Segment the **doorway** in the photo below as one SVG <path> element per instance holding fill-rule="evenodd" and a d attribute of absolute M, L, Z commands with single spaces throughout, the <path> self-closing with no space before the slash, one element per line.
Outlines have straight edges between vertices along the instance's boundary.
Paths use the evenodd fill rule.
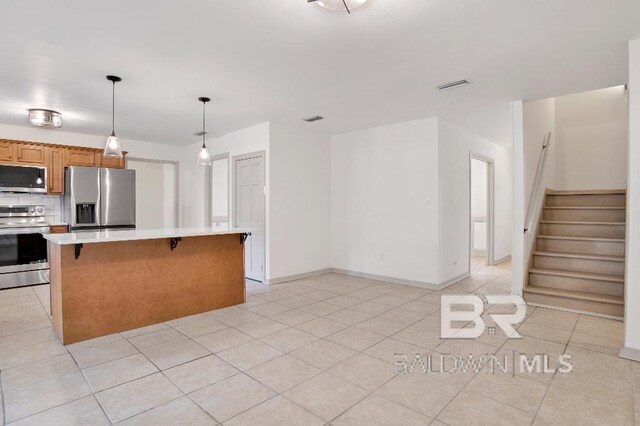
<path fill-rule="evenodd" d="M 179 187 L 178 183 L 179 169 L 178 163 L 172 161 L 152 160 L 136 158 L 127 158 L 127 168 L 136 170 L 136 229 L 162 229 L 178 227 L 179 221 Z"/>
<path fill-rule="evenodd" d="M 205 193 L 207 225 L 211 227 L 222 228 L 228 228 L 230 221 L 229 212 L 230 208 L 229 161 L 229 153 L 212 156 L 212 164 L 208 169 L 207 181 L 205 186 L 206 194 Z"/>
<path fill-rule="evenodd" d="M 470 222 L 469 271 L 473 272 L 493 264 L 493 231 L 494 227 L 493 216 L 493 160 L 473 153 L 470 157 L 470 208 L 469 212 Z"/>
<path fill-rule="evenodd" d="M 266 202 L 265 191 L 265 153 L 262 151 L 233 157 L 234 195 L 234 227 L 253 229 L 245 244 L 245 275 L 247 279 L 263 282 L 265 273 L 265 206 Z"/>

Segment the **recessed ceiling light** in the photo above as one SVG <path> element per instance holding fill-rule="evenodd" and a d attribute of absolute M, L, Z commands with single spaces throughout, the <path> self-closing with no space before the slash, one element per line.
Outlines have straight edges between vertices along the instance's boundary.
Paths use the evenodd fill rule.
<path fill-rule="evenodd" d="M 28 119 L 30 124 L 40 127 L 57 128 L 61 127 L 62 122 L 62 118 L 61 113 L 53 110 L 45 109 L 28 109 Z"/>
<path fill-rule="evenodd" d="M 306 0 L 310 3 L 314 2 L 320 6 L 331 10 L 344 11 L 346 10 L 349 14 L 353 10 L 363 5 L 367 0 Z"/>

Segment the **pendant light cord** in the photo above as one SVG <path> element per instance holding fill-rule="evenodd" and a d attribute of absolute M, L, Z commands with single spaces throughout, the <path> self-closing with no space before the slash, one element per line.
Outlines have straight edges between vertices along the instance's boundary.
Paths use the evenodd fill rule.
<path fill-rule="evenodd" d="M 112 135 L 115 135 L 115 81 L 113 81 L 112 84 Z"/>
<path fill-rule="evenodd" d="M 206 148 L 205 142 L 206 134 L 206 121 L 205 117 L 206 117 L 205 111 L 206 107 L 206 103 L 207 102 L 203 101 L 203 136 L 202 134 L 203 140 L 203 148 Z"/>

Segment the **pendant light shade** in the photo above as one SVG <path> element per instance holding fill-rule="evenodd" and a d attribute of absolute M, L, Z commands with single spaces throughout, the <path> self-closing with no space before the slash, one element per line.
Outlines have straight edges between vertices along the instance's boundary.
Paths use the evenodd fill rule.
<path fill-rule="evenodd" d="M 210 101 L 210 98 L 206 97 L 200 97 L 199 101 L 203 103 L 203 128 L 201 133 L 202 135 L 202 146 L 199 152 L 197 163 L 198 166 L 211 166 L 212 162 L 210 154 L 206 146 L 205 140 L 207 132 L 206 131 L 206 103 Z"/>
<path fill-rule="evenodd" d="M 112 133 L 107 139 L 104 150 L 103 155 L 104 157 L 113 158 L 123 158 L 122 148 L 119 140 L 115 133 L 115 83 L 121 81 L 121 78 L 113 75 L 109 75 L 105 78 L 112 82 Z"/>

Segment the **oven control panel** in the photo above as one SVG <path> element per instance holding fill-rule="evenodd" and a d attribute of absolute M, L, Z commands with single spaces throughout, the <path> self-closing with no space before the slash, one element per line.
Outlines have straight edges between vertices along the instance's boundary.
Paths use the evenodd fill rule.
<path fill-rule="evenodd" d="M 41 205 L 9 205 L 7 206 L 0 206 L 0 217 L 36 217 L 45 215 L 45 206 Z"/>

